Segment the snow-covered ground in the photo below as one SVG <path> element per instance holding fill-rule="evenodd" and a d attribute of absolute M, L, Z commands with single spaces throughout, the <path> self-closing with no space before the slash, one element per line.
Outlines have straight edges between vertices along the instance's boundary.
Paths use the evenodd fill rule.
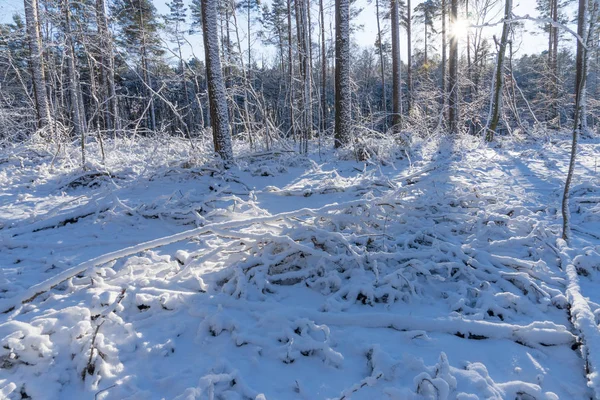
<path fill-rule="evenodd" d="M 574 239 L 568 246 L 560 241 L 560 204 L 570 147 L 567 136 L 537 144 L 512 138 L 494 146 L 484 146 L 470 137 L 414 143 L 410 153 L 381 145 L 378 162 L 358 162 L 351 154 L 314 148 L 309 159 L 287 151 L 255 153 L 239 147 L 237 166 L 222 173 L 203 147 L 191 151 L 187 141 L 148 139 L 106 143 L 106 166 L 94 161 L 84 173 L 64 151 L 57 156 L 43 143 L 29 143 L 0 150 L 0 309 L 0 386 L 0 398 L 67 399 L 584 399 L 598 396 L 600 377 L 594 363 L 598 360 L 600 304 L 600 141 L 581 142 L 571 205 Z M 77 147 L 68 150 L 76 160 Z"/>

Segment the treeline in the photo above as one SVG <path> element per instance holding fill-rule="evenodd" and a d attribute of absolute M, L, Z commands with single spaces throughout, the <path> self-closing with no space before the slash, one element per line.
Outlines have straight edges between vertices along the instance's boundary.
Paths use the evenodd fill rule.
<path fill-rule="evenodd" d="M 36 132 L 58 140 L 80 139 L 85 158 L 85 142 L 123 135 L 161 133 L 195 138 L 212 124 L 206 63 L 208 48 L 216 49 L 226 98 L 227 127 L 234 139 L 247 140 L 253 145 L 267 146 L 279 138 L 296 139 L 300 151 L 307 151 L 308 142 L 318 135 L 334 134 L 336 145 L 343 145 L 372 132 L 426 134 L 435 131 L 467 132 L 493 139 L 493 133 L 528 132 L 536 127 L 559 128 L 573 119 L 576 67 L 574 49 L 563 45 L 570 34 L 560 27 L 574 18 L 558 0 L 538 0 L 539 34 L 548 37 L 548 49 L 536 55 L 528 51 L 522 22 L 506 23 L 501 36 L 491 36 L 483 25 L 501 26 L 514 18 L 511 0 L 428 0 L 415 4 L 416 0 L 371 0 L 365 9 L 358 9 L 353 0 L 272 0 L 268 5 L 256 0 L 193 0 L 188 9 L 182 0 L 171 0 L 167 15 L 159 15 L 151 0 L 24 0 L 24 15 L 15 15 L 11 23 L 0 24 L 0 138 L 13 141 L 26 139 Z M 600 58 L 597 29 L 589 32 L 586 118 L 590 127 L 597 125 L 599 106 L 598 62 Z M 373 45 L 362 49 L 350 40 L 362 30 L 356 23 L 359 13 L 373 13 L 379 32 Z M 214 36 L 207 35 L 202 6 L 215 6 Z M 189 35 L 204 35 L 205 46 L 190 46 Z M 473 28 L 464 31 L 458 28 L 468 16 Z M 271 59 L 264 59 L 265 47 L 273 48 Z M 405 60 L 400 60 L 400 47 L 408 53 Z"/>

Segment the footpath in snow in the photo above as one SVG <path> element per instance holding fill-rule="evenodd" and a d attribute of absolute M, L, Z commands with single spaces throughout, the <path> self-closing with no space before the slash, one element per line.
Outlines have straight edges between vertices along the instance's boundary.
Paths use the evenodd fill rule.
<path fill-rule="evenodd" d="M 152 140 L 107 143 L 107 164 L 92 163 L 84 173 L 63 154 L 56 157 L 40 144 L 30 143 L 0 151 L 0 309 L 0 398 L 15 399 L 536 399 L 586 399 L 600 395 L 598 322 L 600 315 L 600 144 L 594 140 L 581 143 L 572 201 L 574 239 L 570 246 L 560 242 L 560 203 L 569 150 L 567 138 L 538 145 L 512 139 L 496 147 L 477 146 L 470 137 L 451 142 L 416 143 L 412 152 L 378 148 L 378 162 L 359 162 L 349 153 L 313 152 L 309 159 L 287 151 L 255 153 L 238 149 L 237 167 L 224 172 L 184 142 Z"/>

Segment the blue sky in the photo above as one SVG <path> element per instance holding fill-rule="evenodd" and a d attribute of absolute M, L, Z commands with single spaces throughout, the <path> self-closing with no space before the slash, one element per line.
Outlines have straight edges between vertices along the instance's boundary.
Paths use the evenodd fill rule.
<path fill-rule="evenodd" d="M 357 0 L 357 6 L 364 8 L 356 22 L 363 25 L 363 29 L 355 33 L 353 40 L 361 46 L 373 46 L 375 41 L 377 31 L 375 19 L 375 4 L 368 5 L 367 0 Z M 540 33 L 540 29 L 533 22 L 527 22 L 526 29 L 530 32 L 523 34 L 520 50 L 521 54 L 542 51 L 547 45 L 547 38 Z M 8 21 L 15 12 L 22 13 L 23 5 L 23 0 L 0 0 L 0 21 Z M 516 0 L 514 6 L 514 14 L 522 16 L 526 14 L 537 16 L 535 0 Z M 274 55 L 274 50 L 265 48 L 257 40 L 253 46 L 253 51 L 256 55 L 255 59 L 259 61 L 263 58 L 269 61 Z M 196 54 L 201 57 L 202 40 L 200 35 L 195 35 L 188 38 Z M 247 50 L 246 42 L 245 19 L 243 15 L 238 15 L 243 50 Z M 489 21 L 496 21 L 501 19 L 501 5 L 490 13 Z M 153 0 L 160 13 L 167 13 L 168 9 L 164 0 Z M 498 34 L 500 27 L 488 28 L 484 31 L 488 35 Z M 317 22 L 317 1 L 313 0 L 314 6 L 314 13 L 313 22 Z M 417 25 L 413 38 L 418 41 L 422 39 Z M 565 36 L 564 46 L 572 46 L 572 42 Z M 187 48 L 184 53 L 187 56 L 192 56 L 193 49 Z M 575 9 L 571 7 L 565 11 L 574 16 Z M 328 6 L 329 10 L 325 12 L 332 16 L 332 7 Z M 405 57 L 405 46 L 401 46 L 403 57 Z M 413 47 L 421 47 L 420 42 L 416 42 Z M 313 40 L 318 41 L 317 29 Z M 421 1 L 413 0 L 413 7 Z M 326 4 L 333 3 L 333 0 L 325 0 Z M 269 3 L 271 0 L 263 0 L 263 3 Z M 325 35 L 330 35 L 328 30 Z M 187 4 L 192 0 L 186 0 Z M 404 31 L 400 34 L 404 37 Z M 471 4 L 477 3 L 472 0 Z M 329 21 L 325 24 L 329 26 Z"/>

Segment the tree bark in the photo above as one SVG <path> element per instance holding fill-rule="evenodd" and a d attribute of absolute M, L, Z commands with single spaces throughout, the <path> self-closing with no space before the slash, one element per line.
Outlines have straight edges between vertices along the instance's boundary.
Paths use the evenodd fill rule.
<path fill-rule="evenodd" d="M 27 38 L 30 51 L 30 65 L 32 73 L 32 78 L 38 129 L 44 129 L 51 128 L 51 114 L 46 92 L 46 83 L 44 73 L 44 67 L 38 10 L 38 0 L 24 0 L 24 6 L 26 21 Z"/>
<path fill-rule="evenodd" d="M 452 32 L 450 40 L 449 78 L 448 80 L 449 88 L 449 117 L 448 115 L 449 123 L 450 133 L 454 134 L 458 133 L 459 107 L 458 73 L 458 37 L 456 36 L 456 32 Z M 450 25 L 452 26 L 457 22 L 458 0 L 451 0 Z"/>
<path fill-rule="evenodd" d="M 310 47 L 309 43 L 310 39 L 307 9 L 307 0 L 295 0 L 296 12 L 296 21 L 298 44 L 298 53 L 300 69 L 300 74 L 302 81 L 302 88 L 300 100 L 300 104 L 301 116 L 300 120 L 301 148 L 301 153 L 307 153 L 308 149 L 308 141 L 312 134 L 312 96 L 310 52 Z"/>
<path fill-rule="evenodd" d="M 63 0 L 62 5 L 64 17 L 64 22 L 63 26 L 65 37 L 65 46 L 67 62 L 67 71 L 68 87 L 70 98 L 71 111 L 75 136 L 80 138 L 81 144 L 81 164 L 84 169 L 86 161 L 85 154 L 85 128 L 81 116 L 79 89 L 76 74 L 77 74 L 71 28 L 70 5 L 70 0 Z"/>
<path fill-rule="evenodd" d="M 325 25 L 323 0 L 319 0 L 321 33 L 321 85 L 322 83 L 321 92 L 321 128 L 323 132 L 327 129 L 327 119 L 328 115 L 327 110 L 327 98 L 326 94 L 327 86 L 327 62 L 325 40 Z"/>
<path fill-rule="evenodd" d="M 222 70 L 219 56 L 218 39 L 217 2 L 212 0 L 201 0 L 202 23 L 205 54 L 210 113 L 213 133 L 214 151 L 218 153 L 227 165 L 233 160 L 233 154 L 229 122 L 229 117 Z"/>
<path fill-rule="evenodd" d="M 156 115 L 155 106 L 153 98 L 153 94 L 150 89 L 152 85 L 150 74 L 148 61 L 146 40 L 146 36 L 145 32 L 142 32 L 141 54 L 141 58 L 142 76 L 144 80 L 145 92 L 146 92 L 150 107 L 150 120 L 149 127 L 152 132 L 156 132 Z M 139 29 L 144 30 L 144 23 L 143 8 L 141 2 L 142 1 L 138 1 L 139 11 Z"/>
<path fill-rule="evenodd" d="M 392 85 L 393 94 L 392 98 L 393 102 L 393 129 L 394 133 L 399 133 L 401 128 L 402 121 L 401 94 L 401 69 L 400 54 L 399 19 L 399 0 L 391 0 L 390 9 L 391 16 L 392 50 Z"/>
<path fill-rule="evenodd" d="M 442 42 L 441 47 L 442 56 L 441 67 L 441 94 L 442 92 L 441 100 L 443 120 L 446 116 L 447 94 L 447 53 L 446 22 L 447 0 L 441 0 L 441 11 L 442 27 L 441 38 Z"/>
<path fill-rule="evenodd" d="M 382 87 L 382 108 L 384 115 L 384 129 L 387 130 L 387 123 L 388 125 L 387 116 L 387 99 L 386 92 L 385 71 L 385 67 L 383 50 L 382 43 L 382 37 L 380 25 L 380 15 L 379 0 L 376 0 L 376 16 L 378 36 L 378 44 L 380 60 L 380 68 Z"/>
<path fill-rule="evenodd" d="M 410 116 L 413 104 L 413 89 L 412 66 L 412 19 L 411 0 L 407 0 L 407 19 L 406 23 L 407 39 L 407 87 L 408 91 L 407 96 L 407 114 Z"/>
<path fill-rule="evenodd" d="M 491 105 L 491 113 L 486 134 L 486 141 L 490 142 L 494 139 L 494 134 L 498 126 L 499 122 L 502 99 L 504 68 L 504 61 L 510 26 L 508 22 L 512 15 L 512 0 L 505 0 L 505 10 L 503 27 L 499 50 L 497 57 L 497 62 L 495 74 L 494 88 Z"/>
<path fill-rule="evenodd" d="M 576 65 L 575 96 L 575 104 L 570 161 L 563 194 L 562 205 L 563 228 L 562 237 L 568 244 L 571 238 L 569 201 L 570 189 L 575 167 L 578 138 L 582 131 L 585 125 L 585 96 L 587 73 L 587 62 L 588 60 L 586 47 L 590 46 L 590 35 L 594 30 L 596 15 L 596 7 L 594 7 L 592 15 L 590 19 L 590 25 L 586 33 L 585 25 L 587 21 L 587 0 L 579 0 L 577 33 L 586 43 L 577 42 Z"/>
<path fill-rule="evenodd" d="M 336 111 L 335 120 L 335 132 L 334 139 L 335 147 L 338 148 L 350 142 L 352 121 L 351 104 L 350 70 L 349 11 L 349 0 L 335 0 L 336 37 L 335 93 L 335 107 Z"/>
<path fill-rule="evenodd" d="M 551 90 L 552 102 L 551 106 L 552 114 L 552 119 L 557 121 L 556 127 L 560 128 L 559 104 L 558 95 L 559 82 L 558 73 L 558 27 L 552 25 L 550 29 L 550 49 L 549 49 L 551 81 Z M 551 17 L 554 23 L 558 22 L 558 0 L 551 0 Z"/>
<path fill-rule="evenodd" d="M 108 27 L 105 2 L 104 0 L 96 0 L 96 18 L 102 53 L 100 66 L 104 84 L 106 85 L 105 101 L 108 107 L 109 121 L 109 126 L 113 131 L 113 138 L 120 129 L 120 124 L 118 116 L 118 101 L 116 93 L 114 75 L 114 58 L 112 38 Z"/>
<path fill-rule="evenodd" d="M 296 138 L 296 126 L 294 108 L 294 71 L 293 48 L 292 25 L 292 21 L 291 0 L 287 0 L 287 9 L 288 31 L 288 51 L 289 85 L 289 91 L 288 95 L 289 99 L 289 113 L 291 134 L 293 138 Z"/>

